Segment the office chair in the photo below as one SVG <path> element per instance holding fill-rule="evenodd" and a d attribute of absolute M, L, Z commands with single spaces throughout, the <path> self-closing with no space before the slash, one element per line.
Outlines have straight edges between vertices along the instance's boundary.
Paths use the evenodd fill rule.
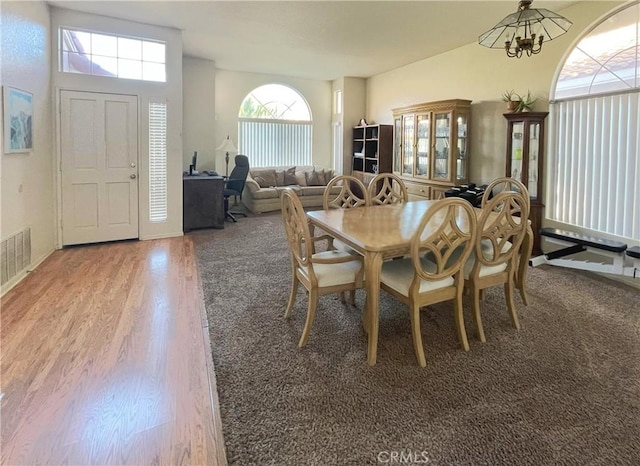
<path fill-rule="evenodd" d="M 240 200 L 242 200 L 242 194 L 249 171 L 249 164 L 247 156 L 239 154 L 235 156 L 235 166 L 225 183 L 223 194 L 224 198 L 224 202 L 225 218 L 230 218 L 233 222 L 237 222 L 236 215 L 248 216 L 245 212 L 235 211 L 229 211 L 229 196 L 240 196 Z"/>

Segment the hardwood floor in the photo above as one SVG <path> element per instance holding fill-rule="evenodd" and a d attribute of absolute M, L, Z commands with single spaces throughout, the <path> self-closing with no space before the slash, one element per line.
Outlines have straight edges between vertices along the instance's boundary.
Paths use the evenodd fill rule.
<path fill-rule="evenodd" d="M 1 401 L 1 465 L 65 464 L 140 465 L 225 465 L 226 461 L 201 288 L 191 239 L 187 236 L 163 240 L 126 242 L 73 248 L 57 251 L 1 300 L 1 371 L 0 390 L 4 395 Z"/>

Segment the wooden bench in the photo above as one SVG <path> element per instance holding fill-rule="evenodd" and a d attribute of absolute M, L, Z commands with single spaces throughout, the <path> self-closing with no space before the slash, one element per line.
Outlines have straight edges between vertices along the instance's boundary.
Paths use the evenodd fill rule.
<path fill-rule="evenodd" d="M 563 230 L 548 228 L 540 229 L 540 235 L 549 241 L 566 247 L 544 254 L 530 260 L 530 265 L 535 266 L 543 264 L 610 274 L 629 276 L 635 278 L 640 278 L 640 245 L 628 248 L 626 244 L 621 242 L 593 236 L 589 236 Z M 609 262 L 595 262 L 566 257 L 585 251 L 609 258 Z"/>

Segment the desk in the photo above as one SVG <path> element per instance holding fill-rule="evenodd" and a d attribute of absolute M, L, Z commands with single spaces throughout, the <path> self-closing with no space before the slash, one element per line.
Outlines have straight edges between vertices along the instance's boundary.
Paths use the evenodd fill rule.
<path fill-rule="evenodd" d="M 409 254 L 411 240 L 425 213 L 437 200 L 427 200 L 377 206 L 368 206 L 349 209 L 337 209 L 313 211 L 306 213 L 311 224 L 343 242 L 359 253 L 364 256 L 365 277 L 367 296 L 366 301 L 365 328 L 368 332 L 368 363 L 373 366 L 376 362 L 379 319 L 378 315 L 381 267 L 383 260 Z M 523 255 L 520 259 L 516 282 L 524 298 L 524 285 L 527 267 L 532 245 L 532 232 L 529 226 L 521 251 Z M 478 214 L 482 211 L 475 209 Z"/>
<path fill-rule="evenodd" d="M 220 176 L 183 176 L 183 231 L 186 232 L 196 228 L 224 228 L 224 219 L 225 221 L 223 192 L 224 186 L 224 179 Z"/>

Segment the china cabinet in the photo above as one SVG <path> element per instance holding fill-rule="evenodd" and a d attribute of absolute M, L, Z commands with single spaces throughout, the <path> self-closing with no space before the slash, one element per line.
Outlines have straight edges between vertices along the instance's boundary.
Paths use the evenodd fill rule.
<path fill-rule="evenodd" d="M 507 135 L 506 175 L 521 181 L 528 189 L 531 202 L 530 216 L 529 216 L 534 234 L 533 255 L 541 254 L 539 230 L 540 232 L 544 206 L 542 196 L 542 184 L 544 153 L 544 122 L 549 112 L 522 112 L 520 113 L 508 113 L 504 114 L 508 124 Z"/>
<path fill-rule="evenodd" d="M 443 192 L 455 185 L 463 184 L 468 181 L 470 100 L 453 99 L 414 105 L 393 110 L 395 135 L 394 144 L 393 171 L 405 181 L 411 199 L 438 199 Z"/>
<path fill-rule="evenodd" d="M 379 173 L 387 172 L 391 172 L 392 154 L 392 145 L 393 129 L 392 125 L 377 125 L 367 125 L 357 126 L 353 128 L 352 155 L 352 175 L 361 180 L 366 186 L 371 179 Z"/>

